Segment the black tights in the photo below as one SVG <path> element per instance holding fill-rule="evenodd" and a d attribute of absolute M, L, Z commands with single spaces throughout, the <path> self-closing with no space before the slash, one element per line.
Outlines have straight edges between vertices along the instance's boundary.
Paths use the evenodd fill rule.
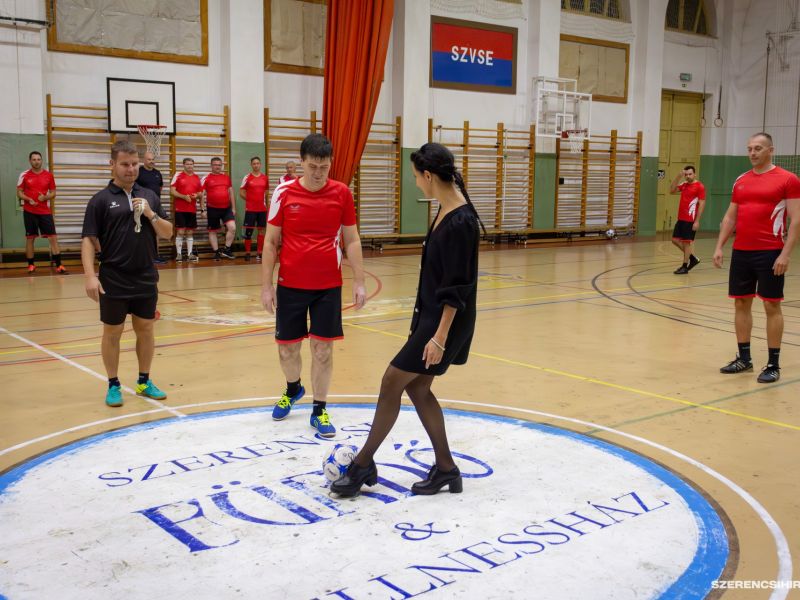
<path fill-rule="evenodd" d="M 393 427 L 399 414 L 403 390 L 407 392 L 430 439 L 434 451 L 436 464 L 441 471 L 450 471 L 456 467 L 448 445 L 443 414 L 440 405 L 430 389 L 434 376 L 407 372 L 389 365 L 383 377 L 375 414 L 369 435 L 364 445 L 355 459 L 356 463 L 363 467 L 368 465 L 376 452 Z"/>

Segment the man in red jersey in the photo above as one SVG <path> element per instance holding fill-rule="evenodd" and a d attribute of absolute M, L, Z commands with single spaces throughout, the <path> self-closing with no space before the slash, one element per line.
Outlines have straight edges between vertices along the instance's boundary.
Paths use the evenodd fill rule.
<path fill-rule="evenodd" d="M 353 274 L 353 303 L 358 310 L 366 301 L 361 243 L 357 228 L 353 197 L 347 185 L 328 178 L 332 157 L 331 142 L 322 134 L 311 134 L 303 140 L 300 150 L 303 177 L 278 185 L 273 194 L 269 212 L 263 260 L 262 302 L 267 312 L 276 314 L 275 336 L 278 346 L 281 367 L 287 379 L 287 388 L 273 410 L 273 419 L 280 420 L 288 416 L 294 403 L 304 396 L 305 390 L 300 382 L 301 366 L 300 352 L 302 340 L 310 336 L 312 359 L 311 372 L 314 402 L 310 423 L 322 437 L 333 437 L 336 431 L 326 411 L 326 402 L 332 370 L 332 342 L 343 337 L 341 310 L 341 252 L 339 241 L 341 233 Z M 282 244 L 277 288 L 273 287 L 273 275 L 279 240 Z M 311 325 L 309 329 L 307 321 L 309 313 Z"/>
<path fill-rule="evenodd" d="M 190 158 L 184 158 L 182 162 L 184 171 L 175 173 L 170 184 L 170 193 L 174 199 L 174 205 L 176 237 L 176 262 L 183 262 L 182 248 L 184 237 L 187 243 L 188 260 L 197 262 L 198 258 L 193 252 L 193 237 L 194 231 L 197 227 L 196 203 L 203 190 L 200 179 L 194 172 L 194 160 Z"/>
<path fill-rule="evenodd" d="M 251 171 L 243 178 L 239 192 L 240 197 L 245 200 L 244 234 L 245 260 L 250 261 L 253 229 L 257 230 L 257 261 L 261 261 L 266 225 L 266 195 L 268 187 L 268 177 L 261 172 L 261 160 L 258 156 L 250 159 Z"/>
<path fill-rule="evenodd" d="M 736 231 L 729 276 L 729 296 L 735 299 L 735 328 L 739 350 L 735 359 L 719 370 L 728 374 L 752 371 L 750 340 L 752 325 L 752 301 L 756 295 L 761 298 L 765 309 L 768 351 L 768 362 L 757 378 L 760 383 L 776 382 L 780 377 L 779 355 L 784 323 L 780 303 L 783 299 L 784 276 L 788 269 L 792 250 L 800 235 L 800 178 L 772 163 L 774 148 L 770 134 L 760 132 L 751 137 L 748 142 L 748 153 L 753 169 L 738 177 L 734 183 L 731 203 L 723 219 L 713 259 L 715 267 L 721 268 L 723 264 L 723 247 L 730 236 Z M 790 220 L 790 226 L 784 241 L 787 214 Z"/>
<path fill-rule="evenodd" d="M 279 183 L 285 183 L 297 178 L 296 173 L 296 162 L 289 160 L 285 165 L 285 172 L 279 179 Z"/>
<path fill-rule="evenodd" d="M 232 251 L 232 245 L 235 235 L 235 203 L 232 188 L 232 182 L 229 176 L 222 171 L 222 161 L 220 157 L 215 157 L 210 160 L 211 172 L 202 178 L 201 182 L 204 193 L 203 198 L 204 202 L 203 209 L 207 207 L 208 223 L 208 233 L 210 245 L 214 251 L 214 260 L 219 260 L 223 257 L 234 260 L 235 256 Z M 218 244 L 217 234 L 224 226 L 225 232 L 225 247 L 220 251 Z"/>
<path fill-rule="evenodd" d="M 673 231 L 672 242 L 683 254 L 683 263 L 673 274 L 686 274 L 700 262 L 693 252 L 695 236 L 700 224 L 700 219 L 705 207 L 705 186 L 697 180 L 694 166 L 688 164 L 672 182 L 670 186 L 670 193 L 676 193 L 680 191 L 678 218 Z"/>
<path fill-rule="evenodd" d="M 17 197 L 23 204 L 23 214 L 26 233 L 26 256 L 28 264 L 27 271 L 32 274 L 36 269 L 34 261 L 34 240 L 40 235 L 48 239 L 52 257 L 56 265 L 56 272 L 64 275 L 67 271 L 61 263 L 61 258 L 53 216 L 49 203 L 55 196 L 56 188 L 54 179 L 51 173 L 42 167 L 43 160 L 41 153 L 32 150 L 29 155 L 29 161 L 31 168 L 21 173 L 17 183 Z"/>

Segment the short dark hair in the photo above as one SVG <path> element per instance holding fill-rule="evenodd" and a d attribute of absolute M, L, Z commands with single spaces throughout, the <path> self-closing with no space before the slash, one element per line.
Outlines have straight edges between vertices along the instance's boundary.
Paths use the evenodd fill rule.
<path fill-rule="evenodd" d="M 686 165 L 684 168 L 684 170 L 688 170 L 690 169 L 694 172 L 696 172 L 696 170 L 694 166 L 692 165 Z"/>
<path fill-rule="evenodd" d="M 750 136 L 750 139 L 757 137 L 763 137 L 768 140 L 770 146 L 774 146 L 772 137 L 769 133 L 761 131 Z"/>
<path fill-rule="evenodd" d="M 185 157 L 187 158 L 183 158 L 182 163 L 183 164 L 185 165 L 186 164 L 189 162 L 193 163 L 195 162 L 193 158 Z"/>
<path fill-rule="evenodd" d="M 222 163 L 223 162 L 221 158 L 216 156 L 210 160 L 210 163 L 218 162 Z"/>
<path fill-rule="evenodd" d="M 29 154 L 29 162 L 34 155 L 38 155 L 41 159 L 42 158 L 42 154 L 38 151 L 31 151 Z"/>
<path fill-rule="evenodd" d="M 258 156 L 252 156 L 250 160 L 251 164 L 254 160 L 258 160 L 261 161 L 261 158 Z"/>
<path fill-rule="evenodd" d="M 311 157 L 323 159 L 326 158 L 332 158 L 333 154 L 332 144 L 328 138 L 321 134 L 315 133 L 307 136 L 301 143 L 300 152 L 301 158 Z"/>
<path fill-rule="evenodd" d="M 122 153 L 132 155 L 138 155 L 138 148 L 131 142 L 127 140 L 119 140 L 112 145 L 111 150 L 111 159 L 116 160 L 119 153 Z"/>

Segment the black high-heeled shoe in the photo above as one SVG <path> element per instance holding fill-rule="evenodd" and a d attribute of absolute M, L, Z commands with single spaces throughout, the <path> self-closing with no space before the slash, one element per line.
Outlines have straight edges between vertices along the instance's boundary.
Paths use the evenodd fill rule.
<path fill-rule="evenodd" d="M 332 492 L 345 497 L 355 496 L 360 490 L 363 485 L 374 486 L 377 482 L 377 468 L 373 460 L 367 467 L 362 467 L 354 462 L 350 464 L 345 474 L 331 484 L 330 488 Z"/>
<path fill-rule="evenodd" d="M 438 493 L 447 484 L 450 493 L 461 493 L 463 490 L 463 481 L 459 470 L 457 467 L 450 471 L 441 471 L 435 464 L 428 473 L 427 479 L 413 484 L 411 490 L 414 495 L 432 495 Z"/>

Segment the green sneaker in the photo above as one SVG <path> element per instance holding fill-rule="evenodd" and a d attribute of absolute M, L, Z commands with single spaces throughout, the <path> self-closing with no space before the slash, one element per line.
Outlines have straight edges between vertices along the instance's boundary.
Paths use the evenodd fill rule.
<path fill-rule="evenodd" d="M 318 431 L 320 436 L 327 438 L 331 438 L 335 436 L 336 430 L 332 424 L 329 416 L 326 410 L 322 408 L 322 412 L 319 416 L 312 413 L 310 420 L 310 425 Z"/>
<path fill-rule="evenodd" d="M 123 405 L 123 401 L 121 387 L 122 386 L 114 385 L 110 387 L 109 386 L 105 400 L 106 405 L 110 407 L 120 407 Z"/>
<path fill-rule="evenodd" d="M 149 378 L 145 384 L 136 383 L 135 390 L 137 395 L 150 398 L 156 400 L 162 400 L 167 398 L 167 394 L 160 390 Z"/>

